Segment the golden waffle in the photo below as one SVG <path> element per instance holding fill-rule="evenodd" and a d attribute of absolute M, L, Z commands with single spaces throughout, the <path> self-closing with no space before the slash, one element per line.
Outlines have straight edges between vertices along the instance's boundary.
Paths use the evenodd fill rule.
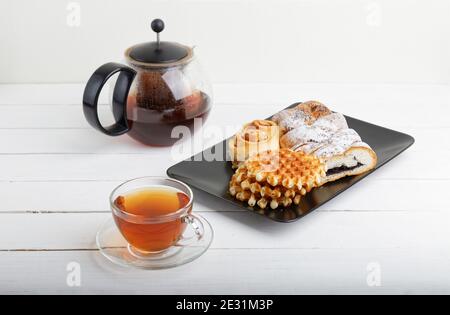
<path fill-rule="evenodd" d="M 278 151 L 268 151 L 261 153 L 250 159 L 243 165 L 246 170 L 247 177 L 252 178 L 261 183 L 267 183 L 274 187 L 278 186 L 282 186 L 287 189 L 295 189 L 300 190 L 305 187 L 308 191 L 315 187 L 320 186 L 321 178 L 326 175 L 323 162 L 318 157 L 301 152 L 297 152 L 287 149 L 282 149 Z"/>
<path fill-rule="evenodd" d="M 250 183 L 252 182 L 248 179 L 239 184 L 233 180 L 230 184 L 230 192 L 237 200 L 248 203 L 252 207 L 257 205 L 261 208 L 264 209 L 269 206 L 275 210 L 280 205 L 287 207 L 294 203 L 298 205 L 300 202 L 302 194 L 306 194 L 306 190 L 304 189 L 300 192 L 293 190 L 286 189 L 282 187 L 273 187 L 269 185 L 262 185 L 257 182 Z"/>
<path fill-rule="evenodd" d="M 316 157 L 300 152 L 294 152 L 288 149 L 282 149 L 279 151 L 267 151 L 256 155 L 248 160 L 239 168 L 233 176 L 230 183 L 230 193 L 237 199 L 241 201 L 246 202 L 252 207 L 257 204 L 260 208 L 266 208 L 269 204 L 272 209 L 276 209 L 281 205 L 288 207 L 293 203 L 299 205 L 302 196 L 311 191 L 315 187 L 320 186 L 321 180 L 325 174 L 323 162 Z"/>

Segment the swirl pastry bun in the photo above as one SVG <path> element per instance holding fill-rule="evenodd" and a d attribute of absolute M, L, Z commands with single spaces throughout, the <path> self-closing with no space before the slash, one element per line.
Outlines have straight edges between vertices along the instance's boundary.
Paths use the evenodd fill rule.
<path fill-rule="evenodd" d="M 256 120 L 246 125 L 229 141 L 229 151 L 234 167 L 237 167 L 240 163 L 244 162 L 253 156 L 261 152 L 272 150 L 276 151 L 280 149 L 279 142 L 280 135 L 278 126 L 275 122 L 266 120 Z"/>

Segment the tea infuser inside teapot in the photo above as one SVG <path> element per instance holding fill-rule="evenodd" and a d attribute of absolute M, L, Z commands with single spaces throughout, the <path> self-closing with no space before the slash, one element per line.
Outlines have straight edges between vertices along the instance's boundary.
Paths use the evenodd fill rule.
<path fill-rule="evenodd" d="M 175 127 L 180 126 L 188 127 L 194 133 L 194 120 L 198 119 L 202 124 L 207 119 L 212 105 L 212 89 L 209 82 L 195 57 L 193 48 L 174 42 L 161 41 L 161 34 L 165 28 L 164 22 L 160 19 L 152 20 L 151 27 L 156 34 L 156 41 L 135 45 L 125 51 L 125 65 L 116 63 L 107 63 L 96 70 L 89 80 L 84 92 L 83 103 L 83 108 L 85 116 L 90 125 L 100 131 L 110 136 L 117 136 L 125 134 L 144 144 L 154 146 L 170 146 L 179 140 L 172 132 Z M 119 74 L 112 93 L 112 109 L 115 122 L 112 126 L 103 126 L 100 121 L 97 110 L 99 96 L 106 82 L 115 74 Z"/>

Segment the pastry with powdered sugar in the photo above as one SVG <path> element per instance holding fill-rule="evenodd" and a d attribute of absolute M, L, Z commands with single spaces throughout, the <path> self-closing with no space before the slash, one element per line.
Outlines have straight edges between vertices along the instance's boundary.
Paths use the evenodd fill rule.
<path fill-rule="evenodd" d="M 299 152 L 303 152 L 307 154 L 313 154 L 324 160 L 326 167 L 326 175 L 322 182 L 323 183 L 335 181 L 344 177 L 358 175 L 374 169 L 377 163 L 377 155 L 368 144 L 364 142 L 355 130 L 349 128 L 346 119 L 342 114 L 332 112 L 324 105 L 316 101 L 311 101 L 299 105 L 294 108 L 283 111 L 274 116 L 272 120 L 278 124 L 282 135 L 280 139 L 280 144 L 281 148 L 287 148 Z"/>

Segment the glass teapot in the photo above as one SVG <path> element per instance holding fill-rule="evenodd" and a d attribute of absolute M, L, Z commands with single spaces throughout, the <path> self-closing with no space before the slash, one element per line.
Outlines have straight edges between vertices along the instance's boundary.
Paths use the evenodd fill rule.
<path fill-rule="evenodd" d="M 187 126 L 192 134 L 195 130 L 194 121 L 204 122 L 208 116 L 212 105 L 212 89 L 199 64 L 194 57 L 193 48 L 173 42 L 166 42 L 160 41 L 160 34 L 164 29 L 164 22 L 158 18 L 152 22 L 151 27 L 157 35 L 156 41 L 136 45 L 126 50 L 125 55 L 126 65 L 115 63 L 108 63 L 97 69 L 88 82 L 85 89 L 83 99 L 83 109 L 86 119 L 92 127 L 110 136 L 118 136 L 126 133 L 136 140 L 146 145 L 155 146 L 170 146 L 179 140 L 179 132 L 171 134 L 176 126 Z M 99 118 L 97 109 L 99 96 L 106 83 L 114 74 L 118 74 L 117 80 L 112 90 L 112 109 L 115 122 L 112 126 L 106 127 L 102 126 Z"/>

